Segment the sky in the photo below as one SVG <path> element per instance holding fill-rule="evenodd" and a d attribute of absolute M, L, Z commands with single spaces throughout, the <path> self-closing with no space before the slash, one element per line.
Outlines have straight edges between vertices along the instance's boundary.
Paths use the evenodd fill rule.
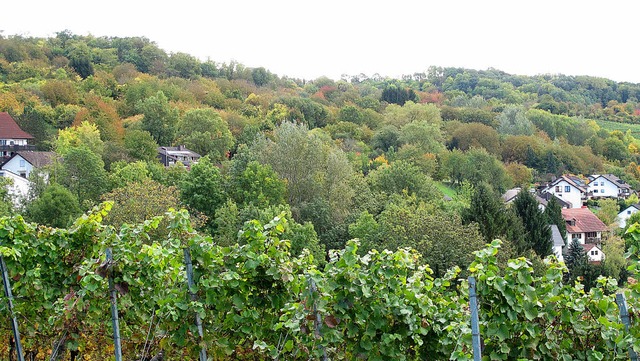
<path fill-rule="evenodd" d="M 2 3 L 0 30 L 4 36 L 14 35 L 49 37 L 62 30 L 70 30 L 73 34 L 116 37 L 145 36 L 168 53 L 183 52 L 204 60 L 219 62 L 237 61 L 249 67 L 264 67 L 274 73 L 296 78 L 313 79 L 324 76 L 338 80 L 342 75 L 375 74 L 392 77 L 426 71 L 429 66 L 458 67 L 481 70 L 493 68 L 520 75 L 554 74 L 598 76 L 618 81 L 640 83 L 638 25 L 640 2 L 632 0 L 593 1 L 555 0 L 421 0 L 370 1 L 352 0 L 307 1 L 303 0 L 262 0 L 208 1 L 184 0 L 167 2 L 139 0 L 115 0 L 100 2 L 81 0 L 15 0 Z"/>

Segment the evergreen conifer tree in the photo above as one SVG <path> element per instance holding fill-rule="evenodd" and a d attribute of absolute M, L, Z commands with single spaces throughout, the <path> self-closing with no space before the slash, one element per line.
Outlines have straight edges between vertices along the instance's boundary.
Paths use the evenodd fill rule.
<path fill-rule="evenodd" d="M 513 204 L 516 213 L 522 221 L 526 232 L 525 239 L 531 249 L 532 249 L 542 258 L 552 254 L 552 246 L 551 229 L 544 214 L 538 207 L 538 203 L 534 197 L 530 192 L 523 190 L 517 196 Z"/>

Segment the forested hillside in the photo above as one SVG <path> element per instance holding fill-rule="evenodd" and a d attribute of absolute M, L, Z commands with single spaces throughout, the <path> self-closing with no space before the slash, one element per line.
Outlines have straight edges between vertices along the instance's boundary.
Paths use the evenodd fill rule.
<path fill-rule="evenodd" d="M 247 246 L 256 239 L 238 233 L 251 219 L 266 225 L 276 217 L 288 220 L 279 225 L 278 238 L 290 240 L 292 256 L 311 254 L 297 270 L 335 264 L 338 256 L 329 256 L 331 250 L 343 250 L 349 239 L 358 238 L 361 246 L 347 249 L 364 257 L 369 250 L 414 248 L 420 256 L 416 264 L 428 264 L 437 283 L 456 265 L 466 277 L 476 252 L 498 237 L 503 242 L 497 260 L 476 260 L 504 265 L 509 258 L 527 256 L 538 277 L 558 277 L 541 260 L 551 254 L 549 224 L 564 223 L 555 204 L 540 212 L 534 198 L 525 191 L 510 208 L 498 198 L 509 188 L 547 181 L 561 174 L 613 174 L 640 190 L 640 142 L 633 133 L 640 121 L 640 84 L 620 83 L 596 77 L 555 75 L 519 76 L 493 69 L 483 70 L 431 67 L 426 71 L 392 79 L 372 74 L 345 75 L 342 79 L 293 79 L 233 62 L 202 61 L 186 53 L 167 53 L 149 39 L 82 36 L 64 31 L 49 39 L 0 35 L 0 112 L 8 112 L 23 130 L 33 135 L 37 150 L 56 152 L 53 164 L 34 172 L 28 197 L 15 205 L 6 191 L 2 193 L 1 215 L 22 216 L 29 222 L 65 229 L 84 213 L 107 200 L 114 206 L 97 221 L 118 229 L 163 215 L 169 208 L 187 208 L 196 231 L 213 247 Z M 575 268 L 564 276 L 568 284 L 579 278 L 591 289 L 602 274 L 626 283 L 625 241 L 616 236 L 606 245 L 607 261 L 595 268 Z M 203 156 L 196 165 L 163 167 L 157 160 L 157 147 L 182 145 Z M 148 238 L 141 243 L 171 239 L 169 221 L 165 218 L 146 230 Z M 636 197 L 608 208 L 597 204 L 601 220 L 638 201 Z M 217 345 L 225 352 L 234 352 L 228 345 Z M 166 332 L 180 327 L 176 319 Z M 447 334 L 449 342 L 458 336 Z"/>

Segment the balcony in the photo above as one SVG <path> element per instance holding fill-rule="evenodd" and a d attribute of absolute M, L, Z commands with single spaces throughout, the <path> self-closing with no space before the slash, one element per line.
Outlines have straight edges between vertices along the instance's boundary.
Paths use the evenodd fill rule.
<path fill-rule="evenodd" d="M 28 151 L 35 151 L 37 146 L 33 145 L 0 145 L 0 151 L 3 152 L 9 152 Z"/>

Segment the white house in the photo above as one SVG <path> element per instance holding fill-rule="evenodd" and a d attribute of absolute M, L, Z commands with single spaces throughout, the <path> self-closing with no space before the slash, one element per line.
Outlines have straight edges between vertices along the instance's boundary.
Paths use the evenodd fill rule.
<path fill-rule="evenodd" d="M 614 199 L 622 198 L 626 199 L 632 194 L 632 190 L 629 184 L 612 174 L 605 174 L 603 175 L 594 175 L 589 177 L 591 180 L 588 185 L 588 191 L 593 198 L 616 198 Z"/>
<path fill-rule="evenodd" d="M 12 172 L 25 178 L 28 178 L 34 168 L 40 168 L 50 164 L 54 161 L 55 152 L 27 151 L 18 151 L 11 156 L 7 161 L 0 166 L 0 170 L 7 170 Z"/>
<path fill-rule="evenodd" d="M 559 261 L 564 261 L 563 255 L 563 251 L 565 246 L 565 240 L 564 236 L 560 232 L 558 226 L 554 224 L 555 225 L 551 225 L 552 236 L 553 244 L 553 250 L 554 254 Z"/>
<path fill-rule="evenodd" d="M 567 244 L 571 243 L 573 239 L 577 239 L 580 244 L 588 244 L 590 243 L 601 244 L 603 234 L 608 232 L 608 227 L 587 208 L 582 208 L 562 209 L 562 216 L 566 223 L 567 235 Z"/>
<path fill-rule="evenodd" d="M 605 258 L 605 255 L 602 250 L 598 245 L 594 244 L 586 244 L 582 245 L 583 248 L 587 254 L 590 263 L 598 263 L 602 262 Z"/>
<path fill-rule="evenodd" d="M 20 207 L 23 203 L 28 194 L 31 182 L 25 178 L 12 172 L 5 170 L 0 170 L 0 176 L 9 179 L 11 183 L 7 186 L 8 190 L 8 193 L 11 197 L 13 203 L 15 207 Z"/>
<path fill-rule="evenodd" d="M 552 182 L 543 189 L 541 193 L 550 193 L 570 204 L 572 208 L 581 208 L 584 202 L 587 198 L 587 188 L 578 179 L 563 175 Z"/>
<path fill-rule="evenodd" d="M 31 134 L 27 133 L 22 130 L 8 113 L 4 112 L 0 112 L 0 157 L 7 159 L 8 157 L 12 156 L 15 152 L 25 150 L 35 150 L 35 146 L 28 144 L 28 141 L 35 138 Z"/>
<path fill-rule="evenodd" d="M 640 203 L 629 206 L 617 215 L 617 221 L 620 228 L 625 228 L 628 220 L 631 216 L 632 215 L 640 210 Z"/>
<path fill-rule="evenodd" d="M 549 202 L 553 196 L 560 204 L 562 208 L 571 208 L 571 204 L 567 202 L 561 198 L 559 198 L 553 194 L 549 193 L 545 193 L 539 194 L 531 190 L 535 198 L 538 203 L 538 208 L 544 212 Z M 501 196 L 505 204 L 509 204 L 513 202 L 521 191 L 521 187 L 517 187 L 508 190 Z"/>

